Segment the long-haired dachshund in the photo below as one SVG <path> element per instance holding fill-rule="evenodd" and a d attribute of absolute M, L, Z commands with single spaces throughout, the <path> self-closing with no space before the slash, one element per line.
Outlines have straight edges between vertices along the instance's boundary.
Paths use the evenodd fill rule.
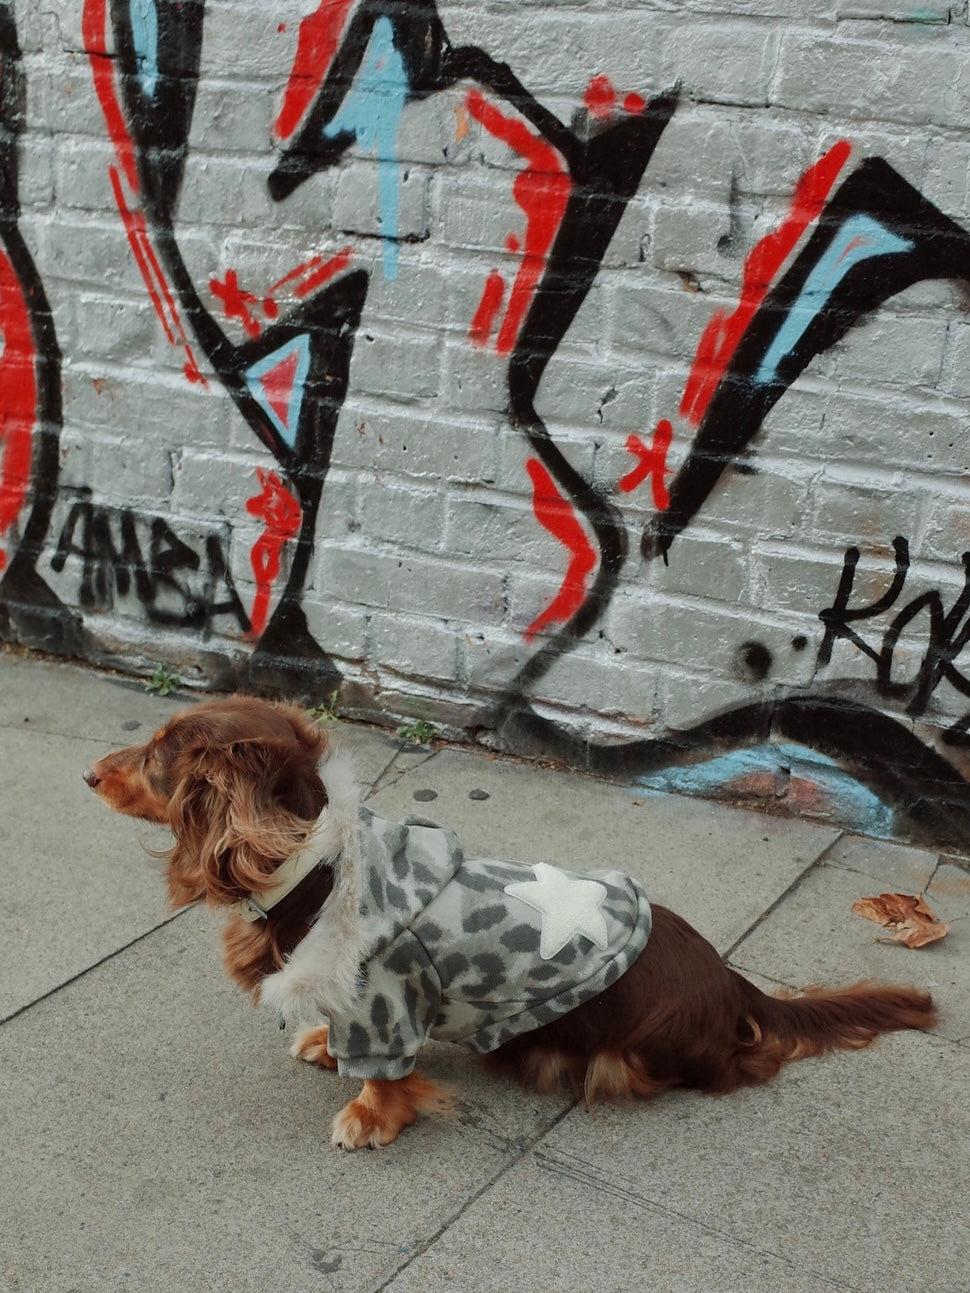
<path fill-rule="evenodd" d="M 361 806 L 351 767 L 303 712 L 291 706 L 237 697 L 198 705 L 175 716 L 146 743 L 106 755 L 84 774 L 87 782 L 113 810 L 171 827 L 176 843 L 166 855 L 168 894 L 173 907 L 202 898 L 229 913 L 223 932 L 224 966 L 237 983 L 279 1012 L 280 1022 L 303 1020 L 291 1053 L 313 1064 L 364 1079 L 363 1089 L 333 1120 L 333 1144 L 349 1149 L 388 1144 L 423 1111 L 445 1107 L 446 1094 L 414 1068 L 417 1051 L 426 1037 L 466 1043 L 499 1068 L 544 1091 L 570 1086 L 592 1101 L 687 1087 L 718 1094 L 772 1079 L 784 1063 L 838 1048 L 863 1048 L 884 1031 L 929 1027 L 936 1017 L 930 996 L 910 988 L 864 984 L 792 997 L 770 997 L 724 964 L 715 949 L 674 912 L 648 903 L 636 881 L 614 870 L 581 875 L 550 866 L 465 859 L 453 833 L 426 822 L 391 823 Z"/>

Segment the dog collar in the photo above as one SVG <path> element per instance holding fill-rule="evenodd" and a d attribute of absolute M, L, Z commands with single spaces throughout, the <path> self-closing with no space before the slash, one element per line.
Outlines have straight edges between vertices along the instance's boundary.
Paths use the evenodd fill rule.
<path fill-rule="evenodd" d="M 274 907 L 283 901 L 309 875 L 323 862 L 319 838 L 319 821 L 301 851 L 282 864 L 276 871 L 276 883 L 270 888 L 255 894 L 251 893 L 231 905 L 229 910 L 248 923 L 267 918 Z"/>

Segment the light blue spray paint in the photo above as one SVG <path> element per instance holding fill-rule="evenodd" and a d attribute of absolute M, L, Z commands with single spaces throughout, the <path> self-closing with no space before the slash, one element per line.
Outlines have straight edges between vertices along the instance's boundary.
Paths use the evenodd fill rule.
<path fill-rule="evenodd" d="M 875 837 L 889 838 L 894 835 L 894 815 L 892 809 L 831 759 L 800 745 L 763 743 L 713 758 L 703 764 L 684 767 L 673 767 L 639 778 L 637 785 L 653 791 L 682 793 L 703 797 L 714 797 L 732 783 L 758 773 L 775 773 L 782 767 L 793 776 L 811 781 L 823 791 L 837 816 L 851 827 Z"/>
<path fill-rule="evenodd" d="M 379 203 L 383 243 L 383 269 L 385 278 L 392 281 L 397 277 L 398 254 L 398 164 L 396 158 L 397 132 L 409 90 L 405 65 L 393 42 L 393 28 L 389 19 L 383 16 L 375 22 L 366 53 L 351 88 L 335 116 L 324 128 L 324 136 L 333 138 L 342 133 L 352 132 L 361 148 L 374 150 L 378 165 Z"/>
<path fill-rule="evenodd" d="M 132 34 L 138 69 L 138 78 L 142 88 L 147 97 L 154 98 L 159 75 L 158 60 L 158 18 L 155 0 L 130 0 L 130 15 Z"/>
<path fill-rule="evenodd" d="M 914 244 L 901 238 L 867 215 L 859 214 L 848 218 L 810 273 L 797 299 L 763 359 L 755 378 L 756 383 L 763 385 L 777 380 L 777 366 L 794 348 L 844 277 L 856 264 L 873 257 L 908 251 Z"/>
<path fill-rule="evenodd" d="M 288 446 L 294 449 L 310 363 L 310 340 L 308 335 L 300 334 L 291 341 L 254 364 L 244 372 L 244 378 L 250 391 Z M 297 357 L 295 371 L 287 405 L 287 414 L 284 421 L 271 403 L 263 384 L 263 378 L 273 370 L 293 356 Z"/>

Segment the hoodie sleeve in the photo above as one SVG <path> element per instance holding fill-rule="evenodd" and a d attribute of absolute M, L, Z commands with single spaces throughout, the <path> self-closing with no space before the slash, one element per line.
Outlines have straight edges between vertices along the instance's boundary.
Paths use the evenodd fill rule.
<path fill-rule="evenodd" d="M 392 1080 L 407 1076 L 414 1068 L 418 1051 L 427 1039 L 437 1017 L 442 997 L 440 980 L 421 942 L 405 929 L 392 943 L 363 967 L 364 982 L 352 1016 L 331 1017 L 328 1041 L 328 1051 L 337 1061 L 339 1075 L 366 1079 Z"/>

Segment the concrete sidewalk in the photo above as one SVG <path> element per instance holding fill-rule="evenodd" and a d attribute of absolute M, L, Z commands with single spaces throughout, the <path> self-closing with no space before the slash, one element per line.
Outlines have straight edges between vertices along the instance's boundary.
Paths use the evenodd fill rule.
<path fill-rule="evenodd" d="M 852 900 L 888 890 L 922 891 L 945 919 L 970 914 L 970 873 L 925 851 L 845 836 L 836 830 L 609 784 L 462 749 L 412 750 L 382 731 L 337 725 L 338 738 L 356 752 L 371 806 L 390 816 L 416 811 L 456 827 L 469 853 L 629 868 L 653 898 L 677 908 L 762 987 L 874 977 L 932 987 L 942 1010 L 936 1033 L 889 1036 L 871 1051 L 791 1066 L 774 1085 L 715 1100 L 692 1094 L 668 1096 L 649 1107 L 583 1109 L 491 1080 L 458 1048 L 429 1046 L 421 1068 L 460 1087 L 456 1117 L 428 1117 L 386 1151 L 345 1154 L 329 1147 L 328 1121 L 358 1086 L 289 1059 L 287 1040 L 221 973 L 216 916 L 198 907 L 169 915 L 157 869 L 140 844 L 162 845 L 165 833 L 110 814 L 81 782 L 81 770 L 103 751 L 142 739 L 178 706 L 129 683 L 72 667 L 0 655 L 0 839 L 6 918 L 0 956 L 0 1101 L 4 1128 L 0 1183 L 0 1288 L 21 1293 L 174 1290 L 431 1293 L 444 1290 L 532 1293 L 680 1291 L 695 1293 L 970 1290 L 970 921 L 957 921 L 947 939 L 919 952 L 877 942 L 878 928 L 850 914 Z"/>

